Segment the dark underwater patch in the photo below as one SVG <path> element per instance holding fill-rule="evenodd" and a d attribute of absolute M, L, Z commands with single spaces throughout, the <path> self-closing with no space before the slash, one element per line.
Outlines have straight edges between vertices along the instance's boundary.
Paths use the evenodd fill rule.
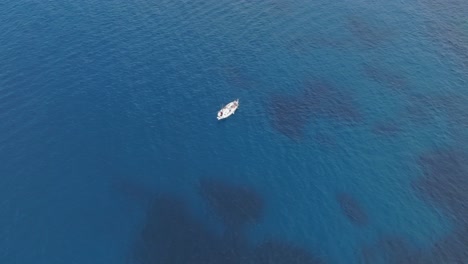
<path fill-rule="evenodd" d="M 213 210 L 222 220 L 226 226 L 235 230 L 245 226 L 248 223 L 253 223 L 259 220 L 263 216 L 264 210 L 264 202 L 261 196 L 253 189 L 247 186 L 235 185 L 213 179 L 204 178 L 200 182 L 200 191 L 201 195 Z"/>
<path fill-rule="evenodd" d="M 427 257 L 423 255 L 421 251 L 411 246 L 411 243 L 402 237 L 397 236 L 393 235 L 383 236 L 374 244 L 370 246 L 364 248 L 361 252 L 361 262 L 358 263 L 367 264 L 385 263 L 388 264 L 429 264 L 434 262 L 428 262 Z"/>
<path fill-rule="evenodd" d="M 145 225 L 142 230 L 141 235 L 135 249 L 134 259 L 141 264 L 165 263 L 169 264 L 176 263 L 216 263 L 219 257 L 217 254 L 221 251 L 218 247 L 217 239 L 208 229 L 195 219 L 191 215 L 185 203 L 178 198 L 167 195 L 158 195 L 148 213 Z"/>
<path fill-rule="evenodd" d="M 427 202 L 436 206 L 445 211 L 447 215 L 455 225 L 452 232 L 436 241 L 433 245 L 423 250 L 416 248 L 406 240 L 400 237 L 390 236 L 384 236 L 375 244 L 362 250 L 362 263 L 428 264 L 451 263 L 468 263 L 468 222 L 465 220 L 468 215 L 468 192 L 468 154 L 462 150 L 451 148 L 444 148 L 430 151 L 421 155 L 419 159 L 419 163 L 424 174 L 412 184 L 414 188 L 420 196 Z"/>
<path fill-rule="evenodd" d="M 302 139 L 305 133 L 304 131 L 308 121 L 310 114 L 306 107 L 300 98 L 293 97 L 287 96 L 274 96 L 271 100 L 270 105 L 271 113 L 273 117 L 272 122 L 273 127 L 281 133 L 287 136 L 292 139 L 297 140 Z"/>
<path fill-rule="evenodd" d="M 147 203 L 153 198 L 154 194 L 152 190 L 142 183 L 137 183 L 133 181 L 127 180 L 123 178 L 115 178 L 111 184 L 112 190 L 130 199 L 139 203 Z"/>
<path fill-rule="evenodd" d="M 402 130 L 394 121 L 390 120 L 389 121 L 379 122 L 375 124 L 374 125 L 372 128 L 372 132 L 377 135 L 386 136 L 394 136 L 401 132 L 402 132 Z"/>
<path fill-rule="evenodd" d="M 383 236 L 373 245 L 364 247 L 361 252 L 359 263 L 368 264 L 380 263 L 384 264 L 430 264 L 453 263 L 461 264 L 468 263 L 468 230 L 466 226 L 458 226 L 453 232 L 437 241 L 429 247 L 425 248 L 418 248 L 402 237 L 393 235 Z"/>
<path fill-rule="evenodd" d="M 251 88 L 256 86 L 258 85 L 256 81 L 247 73 L 247 71 L 241 68 L 236 66 L 231 65 L 229 66 L 225 66 L 223 69 L 223 73 L 228 83 L 234 87 L 245 89 Z"/>
<path fill-rule="evenodd" d="M 458 225 L 456 229 L 450 234 L 436 242 L 432 247 L 431 255 L 430 256 L 434 264 L 445 263 L 468 263 L 468 226 L 466 223 L 462 225 Z"/>
<path fill-rule="evenodd" d="M 329 134 L 318 132 L 319 133 L 315 133 L 313 136 L 314 141 L 321 145 L 321 146 L 328 147 L 335 147 L 337 143 L 334 138 L 329 135 Z"/>
<path fill-rule="evenodd" d="M 468 154 L 460 150 L 450 149 L 439 149 L 423 154 L 419 159 L 419 163 L 424 172 L 423 176 L 414 182 L 414 188 L 421 194 L 423 198 L 445 210 L 459 222 L 464 222 L 468 214 Z"/>
<path fill-rule="evenodd" d="M 406 106 L 406 113 L 408 118 L 420 124 L 430 124 L 434 122 L 434 117 L 438 114 L 444 115 L 451 124 L 456 126 L 457 125 L 466 127 L 468 124 L 468 97 L 462 94 L 452 94 L 448 93 L 443 95 L 437 94 L 430 95 L 418 93 L 409 94 L 409 105 Z"/>
<path fill-rule="evenodd" d="M 351 94 L 348 93 L 326 81 L 314 81 L 306 83 L 306 85 L 303 94 L 301 97 L 308 110 L 312 111 L 314 116 L 332 119 L 342 124 L 350 124 L 362 121 L 362 117 Z"/>
<path fill-rule="evenodd" d="M 408 82 L 405 77 L 396 73 L 374 65 L 365 64 L 363 67 L 364 73 L 366 77 L 384 86 L 388 87 L 393 90 L 401 91 L 408 88 Z"/>
<path fill-rule="evenodd" d="M 277 95 L 273 96 L 270 102 L 270 112 L 272 116 L 272 125 L 276 130 L 292 139 L 302 139 L 305 134 L 305 129 L 312 118 L 322 118 L 332 120 L 341 125 L 351 125 L 361 121 L 362 117 L 354 101 L 349 94 L 347 94 L 327 82 L 321 81 L 314 81 L 306 84 L 302 93 L 294 96 L 288 95 Z"/>
<path fill-rule="evenodd" d="M 324 263 L 320 258 L 312 254 L 308 251 L 296 246 L 290 244 L 279 242 L 273 241 L 269 241 L 260 245 L 255 249 L 254 254 L 254 263 L 257 264 L 319 264 Z"/>
<path fill-rule="evenodd" d="M 313 52 L 313 49 L 322 48 L 341 49 L 350 47 L 349 41 L 342 40 L 334 38 L 330 38 L 330 36 L 325 37 L 317 35 L 296 37 L 286 41 L 286 47 L 289 51 L 300 54 L 307 54 Z"/>
<path fill-rule="evenodd" d="M 423 176 L 414 182 L 413 186 L 422 199 L 432 204 L 445 211 L 447 216 L 451 219 L 455 226 L 452 232 L 436 242 L 431 249 L 430 255 L 431 263 L 468 263 L 468 224 L 467 220 L 468 212 L 468 154 L 464 151 L 452 148 L 447 148 L 433 150 L 423 154 L 419 159 L 419 163 L 423 171 Z"/>
<path fill-rule="evenodd" d="M 468 124 L 468 97 L 458 94 L 456 95 L 443 95 L 435 97 L 433 101 L 435 106 L 445 112 L 446 115 L 451 123 L 457 125 L 467 128 Z"/>
<path fill-rule="evenodd" d="M 140 264 L 217 264 L 221 263 L 230 264 L 247 263 L 251 256 L 249 246 L 244 236 L 240 234 L 230 233 L 220 236 L 215 235 L 208 227 L 192 216 L 185 202 L 176 197 L 160 193 L 154 201 L 148 212 L 145 224 L 135 246 L 132 260 Z"/>
<path fill-rule="evenodd" d="M 426 22 L 427 31 L 436 44 L 438 44 L 441 48 L 449 51 L 459 58 L 466 72 L 468 69 L 468 25 L 466 21 L 466 15 L 468 12 L 468 2 L 463 0 L 440 1 L 438 0 L 422 0 L 421 2 L 430 8 L 432 12 L 431 17 L 433 18 Z M 438 52 L 442 60 L 447 60 L 446 52 Z"/>
<path fill-rule="evenodd" d="M 310 52 L 312 48 L 318 48 L 322 45 L 319 44 L 325 44 L 321 42 L 323 41 L 316 41 L 318 40 L 313 41 L 306 39 L 308 38 L 302 37 L 298 37 L 291 39 L 286 42 L 286 46 L 288 50 L 297 53 L 306 54 Z"/>
<path fill-rule="evenodd" d="M 408 100 L 409 104 L 405 108 L 405 116 L 410 120 L 416 123 L 421 125 L 425 125 L 432 124 L 437 111 L 433 101 L 433 97 L 426 94 L 414 93 L 409 95 L 408 96 Z"/>
<path fill-rule="evenodd" d="M 185 202 L 177 197 L 169 194 L 157 194 L 148 210 L 146 220 L 134 246 L 131 263 L 146 264 L 238 264 L 242 263 L 251 264 L 315 264 L 324 262 L 306 250 L 289 243 L 280 241 L 271 241 L 264 243 L 257 247 L 250 244 L 242 229 L 245 222 L 258 220 L 263 211 L 263 203 L 256 193 L 249 189 L 242 187 L 212 180 L 205 180 L 201 184 L 206 196 L 218 214 L 225 214 L 229 217 L 234 217 L 239 228 L 233 229 L 228 225 L 224 234 L 218 235 L 211 231 L 208 226 L 193 216 Z M 227 224 L 232 224 L 229 220 Z"/>
<path fill-rule="evenodd" d="M 450 28 L 447 32 L 447 29 L 441 28 L 436 29 L 436 31 L 440 31 L 436 35 L 443 35 L 437 40 L 441 42 L 445 48 L 446 47 L 456 55 L 460 60 L 462 64 L 465 68 L 465 71 L 468 70 L 468 34 L 460 28 Z"/>
<path fill-rule="evenodd" d="M 455 16 L 458 15 L 462 15 L 458 17 L 467 17 L 465 16 L 468 12 L 468 3 L 464 0 L 421 0 L 421 2 L 427 5 L 435 12 L 443 14 L 447 14 L 451 13 Z"/>
<path fill-rule="evenodd" d="M 294 13 L 293 6 L 293 2 L 289 0 L 267 0 L 268 4 L 269 2 L 269 7 L 266 11 L 275 15 L 288 16 L 290 16 L 293 11 Z"/>
<path fill-rule="evenodd" d="M 369 224 L 369 217 L 365 211 L 359 203 L 352 195 L 347 193 L 341 192 L 336 195 L 336 199 L 340 206 L 344 214 L 348 219 L 351 223 L 357 226 L 365 226 Z"/>
<path fill-rule="evenodd" d="M 351 33 L 367 48 L 374 48 L 379 46 L 390 39 L 391 30 L 385 27 L 377 26 L 379 21 L 370 21 L 362 17 L 358 16 L 350 16 L 347 20 L 346 26 Z"/>

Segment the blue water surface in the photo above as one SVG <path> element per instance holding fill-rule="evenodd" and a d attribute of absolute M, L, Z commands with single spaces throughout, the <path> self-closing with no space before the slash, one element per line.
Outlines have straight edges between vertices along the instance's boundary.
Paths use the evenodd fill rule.
<path fill-rule="evenodd" d="M 468 185 L 468 34 L 468 2 L 459 0 L 378 1 L 230 0 L 187 1 L 109 0 L 55 1 L 3 0 L 0 4 L 0 263 L 40 264 L 67 263 L 208 263 L 294 264 L 299 263 L 468 263 L 467 193 Z M 241 105 L 235 115 L 221 122 L 214 117 L 221 106 L 239 97 Z"/>

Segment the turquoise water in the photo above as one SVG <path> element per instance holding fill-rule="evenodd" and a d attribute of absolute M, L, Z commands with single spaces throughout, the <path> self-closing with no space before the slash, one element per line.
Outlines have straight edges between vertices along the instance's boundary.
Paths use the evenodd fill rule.
<path fill-rule="evenodd" d="M 0 263 L 411 263 L 468 263 L 468 250 L 465 201 L 467 181 L 468 72 L 468 5 L 462 1 L 421 0 L 413 3 L 377 1 L 312 2 L 267 0 L 257 1 L 79 1 L 5 1 L 0 6 Z M 219 123 L 215 118 L 220 106 L 238 98 L 241 106 L 234 116 Z"/>

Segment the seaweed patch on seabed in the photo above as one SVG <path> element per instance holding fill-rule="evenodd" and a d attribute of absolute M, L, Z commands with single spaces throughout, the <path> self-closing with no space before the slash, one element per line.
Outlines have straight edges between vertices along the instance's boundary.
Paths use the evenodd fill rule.
<path fill-rule="evenodd" d="M 425 154 L 420 157 L 419 162 L 425 175 L 414 183 L 415 189 L 426 199 L 447 211 L 453 217 L 456 222 L 465 223 L 465 217 L 468 216 L 468 207 L 466 204 L 468 200 L 468 154 L 461 150 L 449 149 L 439 149 Z"/>
<path fill-rule="evenodd" d="M 468 130 L 468 97 L 460 95 L 445 95 L 437 98 L 436 104 L 444 106 L 444 110 L 447 118 L 447 129 L 450 134 L 454 140 L 461 142 L 467 142 Z"/>
<path fill-rule="evenodd" d="M 264 209 L 264 201 L 255 191 L 247 186 L 234 185 L 212 179 L 205 178 L 200 181 L 200 194 L 215 212 L 223 221 L 226 226 L 230 228 L 237 229 L 244 227 L 247 224 L 257 222 L 262 217 Z"/>
<path fill-rule="evenodd" d="M 317 264 L 324 263 L 321 259 L 307 251 L 299 247 L 279 242 L 271 241 L 266 241 L 260 245 L 256 248 L 253 255 L 254 263 L 261 264 Z"/>
<path fill-rule="evenodd" d="M 322 146 L 327 147 L 336 147 L 337 143 L 335 139 L 328 134 L 326 133 L 318 132 L 313 135 L 313 137 L 314 141 L 318 143 Z"/>
<path fill-rule="evenodd" d="M 468 215 L 468 207 L 466 204 L 468 201 L 468 172 L 468 154 L 464 151 L 451 148 L 432 150 L 424 154 L 419 158 L 419 163 L 423 171 L 423 175 L 412 184 L 414 188 L 420 196 L 423 199 L 428 203 L 433 204 L 445 212 L 454 224 L 453 231 L 439 239 L 429 247 L 423 249 L 415 247 L 404 238 L 392 236 L 382 236 L 375 245 L 364 247 L 361 253 L 362 263 L 368 264 L 379 263 L 420 264 L 461 263 L 468 263 L 468 223 L 466 219 Z"/>
<path fill-rule="evenodd" d="M 207 228 L 193 217 L 191 215 L 185 203 L 181 200 L 170 195 L 160 194 L 154 201 L 147 215 L 147 220 L 135 247 L 133 259 L 136 263 L 146 264 L 161 263 L 217 263 L 222 263 L 219 247 L 218 238 L 211 233 Z"/>
<path fill-rule="evenodd" d="M 391 89 L 400 91 L 408 87 L 407 81 L 405 77 L 394 72 L 384 69 L 381 67 L 373 66 L 366 63 L 363 67 L 365 75 L 370 79 Z"/>
<path fill-rule="evenodd" d="M 441 95 L 413 94 L 408 96 L 410 104 L 406 108 L 406 114 L 409 119 L 420 124 L 430 124 L 434 122 L 434 118 L 436 113 L 444 114 L 449 122 L 454 126 L 459 126 L 464 127 L 468 126 L 468 97 L 461 95 L 455 95 L 451 94 Z"/>
<path fill-rule="evenodd" d="M 251 223 L 257 221 L 263 214 L 263 202 L 259 202 L 260 196 L 251 189 L 247 190 L 243 187 L 209 179 L 204 179 L 202 190 L 203 196 L 212 207 L 214 212 L 227 222 L 226 231 L 223 235 L 218 235 L 211 231 L 207 225 L 193 217 L 184 201 L 170 194 L 158 194 L 154 199 L 141 233 L 134 247 L 131 263 L 148 264 L 236 264 L 241 263 L 258 264 L 291 264 L 300 263 L 309 264 L 322 263 L 319 259 L 306 250 L 289 243 L 280 241 L 272 241 L 261 245 L 257 247 L 250 244 L 247 237 L 241 230 L 247 222 Z M 231 223 L 242 223 L 235 226 L 235 230 L 232 229 Z M 243 202 L 254 205 L 248 205 L 245 209 Z M 234 220 L 225 219 L 232 216 Z M 216 191 L 212 188 L 221 188 Z M 243 198 L 244 194 L 248 198 Z"/>
<path fill-rule="evenodd" d="M 403 117 L 407 118 L 412 121 L 418 124 L 423 125 L 427 125 L 433 123 L 436 111 L 436 108 L 434 104 L 434 100 L 432 96 L 426 94 L 414 93 L 409 95 L 408 96 L 408 100 L 410 104 L 406 106 L 406 108 Z"/>
<path fill-rule="evenodd" d="M 349 41 L 334 39 L 328 37 L 318 36 L 307 36 L 297 37 L 285 42 L 288 50 L 297 53 L 302 54 L 306 54 L 311 52 L 315 49 L 320 48 L 332 48 L 334 49 L 345 48 L 349 46 Z"/>
<path fill-rule="evenodd" d="M 347 193 L 341 192 L 336 195 L 336 199 L 341 207 L 342 211 L 351 223 L 357 226 L 364 226 L 368 225 L 369 221 L 369 217 L 365 211 L 356 199 L 351 195 Z"/>
<path fill-rule="evenodd" d="M 146 185 L 142 183 L 137 183 L 133 181 L 127 180 L 124 178 L 120 178 L 116 177 L 111 183 L 112 190 L 121 195 L 125 196 L 126 198 L 138 203 L 141 205 L 149 203 L 154 196 L 154 192 Z"/>
<path fill-rule="evenodd" d="M 265 9 L 270 13 L 272 13 L 276 15 L 291 15 L 293 6 L 293 2 L 289 0 L 267 0 L 269 7 Z"/>
<path fill-rule="evenodd" d="M 434 263 L 468 263 L 468 223 L 466 219 L 468 215 L 468 155 L 465 151 L 451 148 L 439 149 L 423 154 L 419 160 L 424 173 L 422 177 L 414 182 L 414 187 L 424 200 L 435 205 L 445 211 L 447 216 L 450 217 L 455 225 L 454 231 L 442 239 L 436 242 L 432 248 L 431 258 L 439 262 Z"/>
<path fill-rule="evenodd" d="M 433 101 L 435 105 L 443 111 L 444 111 L 448 118 L 451 122 L 459 125 L 464 126 L 468 125 L 468 97 L 458 94 L 454 94 L 450 95 L 443 95 L 435 97 Z"/>
<path fill-rule="evenodd" d="M 294 140 L 302 139 L 309 120 L 313 117 L 318 118 L 323 118 L 333 120 L 340 124 L 351 125 L 361 122 L 362 118 L 351 96 L 346 94 L 328 83 L 323 81 L 308 82 L 302 93 L 296 96 L 284 95 L 277 95 L 272 97 L 270 104 L 270 112 L 272 116 L 272 123 L 273 127 L 283 134 Z"/>
<path fill-rule="evenodd" d="M 235 87 L 246 89 L 248 88 L 257 86 L 257 82 L 243 69 L 235 66 L 225 66 L 223 69 L 223 73 L 225 77 L 229 84 Z"/>
<path fill-rule="evenodd" d="M 430 20 L 425 24 L 430 37 L 443 48 L 449 50 L 460 59 L 466 70 L 468 70 L 468 35 L 466 27 L 466 15 L 468 11 L 468 6 L 467 1 L 462 0 L 458 1 L 432 1 L 424 0 L 422 2 L 432 8 L 434 13 L 434 18 Z M 442 59 L 446 60 L 445 53 L 441 52 L 438 54 L 444 58 Z M 450 17 L 449 21 L 446 17 Z"/>
<path fill-rule="evenodd" d="M 341 90 L 327 82 L 323 81 L 308 82 L 301 97 L 308 110 L 315 116 L 334 120 L 342 124 L 350 125 L 358 123 L 362 121 L 362 117 L 351 95 L 342 90 Z"/>
<path fill-rule="evenodd" d="M 459 33 L 453 33 L 457 30 L 450 30 L 449 32 L 443 31 L 443 37 L 436 40 L 441 41 L 443 45 L 447 47 L 460 59 L 462 64 L 466 72 L 468 69 L 468 34 L 458 29 Z M 439 29 L 441 31 L 443 30 Z"/>
<path fill-rule="evenodd" d="M 386 120 L 388 121 L 380 122 L 376 123 L 372 128 L 372 132 L 377 135 L 384 136 L 394 136 L 403 131 L 402 130 L 393 120 Z"/>
<path fill-rule="evenodd" d="M 279 96 L 277 95 L 272 98 L 270 103 L 272 116 L 273 116 L 272 123 L 273 127 L 277 129 L 281 133 L 287 136 L 292 139 L 297 140 L 304 138 L 304 131 L 308 121 L 309 117 L 308 110 L 300 98 L 298 98 L 287 96 Z"/>
<path fill-rule="evenodd" d="M 391 31 L 389 28 L 385 28 L 381 26 L 379 27 L 376 26 L 376 23 L 372 23 L 362 17 L 356 16 L 352 16 L 347 19 L 346 26 L 351 33 L 364 45 L 368 48 L 374 48 L 379 46 L 390 39 Z"/>
<path fill-rule="evenodd" d="M 392 235 L 383 236 L 373 245 L 364 247 L 361 252 L 360 259 L 359 263 L 366 264 L 388 263 L 389 264 L 429 264 L 425 256 L 423 256 L 422 251 L 411 246 L 411 243 L 404 238 Z"/>

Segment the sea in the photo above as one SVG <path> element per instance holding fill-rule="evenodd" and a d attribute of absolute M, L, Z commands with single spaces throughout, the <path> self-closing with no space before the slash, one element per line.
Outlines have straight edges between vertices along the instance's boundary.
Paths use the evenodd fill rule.
<path fill-rule="evenodd" d="M 2 0 L 0 4 L 0 263 L 5 264 L 236 264 L 423 264 L 468 264 L 468 1 L 464 0 L 351 0 L 337 1 L 313 0 Z M 241 104 L 235 114 L 221 122 L 216 119 L 218 109 L 237 98 Z"/>

